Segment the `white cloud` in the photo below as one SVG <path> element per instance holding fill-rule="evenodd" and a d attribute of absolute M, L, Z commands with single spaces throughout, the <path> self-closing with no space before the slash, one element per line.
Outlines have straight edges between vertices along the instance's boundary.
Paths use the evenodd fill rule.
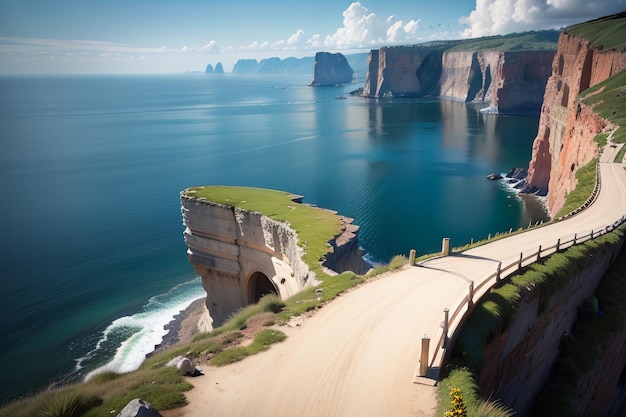
<path fill-rule="evenodd" d="M 396 20 L 392 15 L 382 20 L 374 13 L 370 11 L 359 2 L 353 2 L 343 13 L 343 27 L 339 28 L 335 33 L 326 37 L 324 41 L 324 45 L 331 48 L 342 49 L 388 45 L 398 43 L 408 43 L 421 40 L 418 33 L 419 24 L 419 20 L 411 20 L 405 24 L 402 20 Z"/>
<path fill-rule="evenodd" d="M 557 28 L 581 22 L 622 11 L 626 8 L 626 0 L 476 0 L 476 7 L 470 14 L 459 19 L 459 23 L 468 27 L 463 33 L 463 37 L 476 37 L 539 29 Z"/>

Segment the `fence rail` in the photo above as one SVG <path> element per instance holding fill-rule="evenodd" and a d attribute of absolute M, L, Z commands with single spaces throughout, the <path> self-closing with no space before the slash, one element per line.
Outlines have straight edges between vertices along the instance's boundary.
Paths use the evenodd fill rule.
<path fill-rule="evenodd" d="M 461 326 L 467 319 L 471 313 L 477 300 L 505 277 L 510 275 L 524 267 L 540 260 L 541 258 L 601 236 L 614 230 L 626 221 L 626 216 L 622 216 L 620 219 L 598 230 L 592 230 L 587 234 L 578 235 L 576 232 L 571 240 L 557 239 L 554 245 L 546 247 L 539 246 L 535 252 L 525 254 L 521 251 L 518 259 L 506 265 L 499 261 L 495 272 L 485 278 L 476 286 L 474 281 L 469 280 L 468 293 L 458 304 L 451 315 L 447 307 L 444 311 L 444 321 L 441 327 L 435 352 L 429 365 L 430 369 L 437 367 L 441 370 L 448 355 L 448 348 L 455 339 Z M 594 189 L 585 203 L 570 213 L 555 220 L 562 221 L 571 218 L 590 206 L 596 200 L 601 188 L 600 165 L 596 162 L 596 179 Z M 448 334 L 452 328 L 452 337 Z"/>

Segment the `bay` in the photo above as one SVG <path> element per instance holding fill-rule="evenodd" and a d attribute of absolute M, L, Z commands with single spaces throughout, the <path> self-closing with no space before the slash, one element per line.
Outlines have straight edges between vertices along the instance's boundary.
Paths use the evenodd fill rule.
<path fill-rule="evenodd" d="M 181 308 L 202 294 L 201 284 L 187 260 L 182 234 L 179 194 L 187 186 L 211 184 L 238 185 L 279 189 L 303 195 L 305 202 L 328 208 L 355 219 L 368 259 L 379 263 L 415 248 L 419 254 L 439 251 L 442 237 L 449 237 L 453 247 L 546 218 L 541 208 L 528 205 L 499 182 L 486 181 L 485 175 L 527 165 L 539 118 L 481 114 L 473 105 L 432 99 L 403 98 L 372 100 L 346 95 L 359 85 L 311 88 L 308 76 L 282 76 L 181 74 L 165 76 L 96 76 L 0 77 L 0 225 L 0 302 L 2 347 L 0 351 L 0 370 L 14 377 L 0 381 L 1 403 L 49 385 L 50 381 L 79 376 L 107 364 L 120 371 L 136 365 L 158 339 L 163 325 Z"/>

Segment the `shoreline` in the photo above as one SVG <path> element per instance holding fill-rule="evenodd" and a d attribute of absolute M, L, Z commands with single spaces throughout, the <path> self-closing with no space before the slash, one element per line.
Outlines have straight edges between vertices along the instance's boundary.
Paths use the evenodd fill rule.
<path fill-rule="evenodd" d="M 192 341 L 193 337 L 199 332 L 198 324 L 205 314 L 206 308 L 205 303 L 206 297 L 202 297 L 191 302 L 191 304 L 174 316 L 170 322 L 164 325 L 164 329 L 168 330 L 168 332 L 159 344 L 155 346 L 154 350 L 146 355 L 146 359 L 151 357 L 156 354 L 163 352 L 179 344 L 183 344 Z"/>

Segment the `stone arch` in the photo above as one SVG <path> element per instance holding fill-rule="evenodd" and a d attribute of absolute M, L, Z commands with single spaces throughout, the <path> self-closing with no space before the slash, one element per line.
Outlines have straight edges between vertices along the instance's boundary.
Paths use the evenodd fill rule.
<path fill-rule="evenodd" d="M 256 303 L 264 296 L 268 294 L 272 294 L 279 295 L 277 288 L 268 276 L 261 272 L 258 271 L 253 273 L 250 277 L 248 281 L 247 287 L 248 297 L 248 304 L 252 304 Z"/>

